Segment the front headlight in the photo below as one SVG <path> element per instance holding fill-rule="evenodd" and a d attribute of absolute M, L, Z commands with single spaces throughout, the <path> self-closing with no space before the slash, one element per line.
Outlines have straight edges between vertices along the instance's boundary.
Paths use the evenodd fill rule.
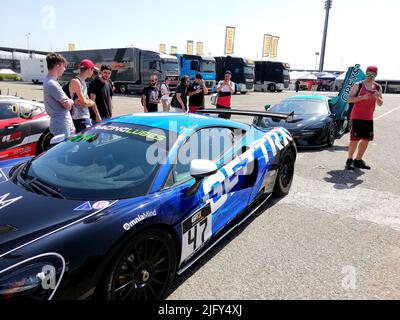
<path fill-rule="evenodd" d="M 31 258 L 8 268 L 4 270 L 0 271 L 0 300 L 19 299 L 51 300 L 55 293 L 60 283 L 65 271 L 65 262 L 63 257 L 54 253 L 50 253 Z"/>

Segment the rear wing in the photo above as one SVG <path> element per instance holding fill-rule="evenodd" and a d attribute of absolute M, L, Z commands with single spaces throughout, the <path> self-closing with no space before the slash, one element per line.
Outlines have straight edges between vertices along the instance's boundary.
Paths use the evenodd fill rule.
<path fill-rule="evenodd" d="M 196 113 L 205 114 L 214 114 L 233 115 L 248 116 L 265 118 L 263 117 L 276 118 L 286 120 L 286 122 L 292 122 L 294 118 L 294 112 L 293 112 L 289 114 L 278 113 L 268 112 L 254 111 L 248 110 L 241 110 L 229 109 L 225 110 L 221 109 L 201 109 L 196 111 Z"/>

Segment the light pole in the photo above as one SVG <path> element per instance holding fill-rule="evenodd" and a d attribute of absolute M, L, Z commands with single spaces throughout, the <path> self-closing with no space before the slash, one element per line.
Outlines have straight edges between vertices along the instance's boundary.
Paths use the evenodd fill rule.
<path fill-rule="evenodd" d="M 326 46 L 327 35 L 329 19 L 329 14 L 330 10 L 332 7 L 332 0 L 326 0 L 325 3 L 325 7 L 326 13 L 324 31 L 322 43 L 321 56 L 319 70 L 321 72 L 323 71 L 324 67 L 325 52 Z"/>
<path fill-rule="evenodd" d="M 28 55 L 30 55 L 30 47 L 29 40 L 31 33 L 28 32 L 28 33 L 24 35 L 27 37 L 27 47 Z"/>
<path fill-rule="evenodd" d="M 315 66 L 315 71 L 318 71 L 318 68 L 317 70 L 318 66 L 318 57 L 320 54 L 321 53 L 317 52 L 315 54 L 316 59 Z"/>

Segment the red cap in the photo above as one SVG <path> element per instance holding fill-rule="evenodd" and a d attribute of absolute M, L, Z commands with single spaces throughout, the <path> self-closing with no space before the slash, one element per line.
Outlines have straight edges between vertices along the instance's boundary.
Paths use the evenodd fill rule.
<path fill-rule="evenodd" d="M 92 61 L 88 59 L 84 59 L 80 64 L 81 69 L 82 68 L 86 68 L 91 69 L 95 67 L 95 65 Z"/>
<path fill-rule="evenodd" d="M 375 66 L 369 66 L 366 71 L 367 73 L 370 72 L 376 74 L 378 73 L 378 68 Z"/>

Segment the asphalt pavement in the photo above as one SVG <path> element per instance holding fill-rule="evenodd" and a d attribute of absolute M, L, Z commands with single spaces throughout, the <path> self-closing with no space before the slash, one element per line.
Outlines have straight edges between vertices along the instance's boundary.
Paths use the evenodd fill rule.
<path fill-rule="evenodd" d="M 373 167 L 371 171 L 345 171 L 344 167 L 347 156 L 348 135 L 336 141 L 333 147 L 307 150 L 300 150 L 296 164 L 294 181 L 290 194 L 284 199 L 273 198 L 247 222 L 220 243 L 191 269 L 177 279 L 174 290 L 168 299 L 175 300 L 186 299 L 200 300 L 325 299 L 400 299 L 400 151 L 399 147 L 400 127 L 400 95 L 384 95 L 384 105 L 376 109 L 375 138 L 365 156 L 365 161 Z M 277 93 L 253 93 L 233 96 L 234 106 L 239 109 L 262 110 L 264 105 L 276 103 L 294 92 Z M 41 86 L 0 82 L 2 94 L 17 94 L 27 99 L 43 100 Z M 114 99 L 115 115 L 141 112 L 140 97 L 116 95 Z M 249 119 L 233 117 L 238 120 L 249 122 Z M 211 105 L 207 97 L 207 106 Z M 332 96 L 336 93 L 325 93 Z"/>

